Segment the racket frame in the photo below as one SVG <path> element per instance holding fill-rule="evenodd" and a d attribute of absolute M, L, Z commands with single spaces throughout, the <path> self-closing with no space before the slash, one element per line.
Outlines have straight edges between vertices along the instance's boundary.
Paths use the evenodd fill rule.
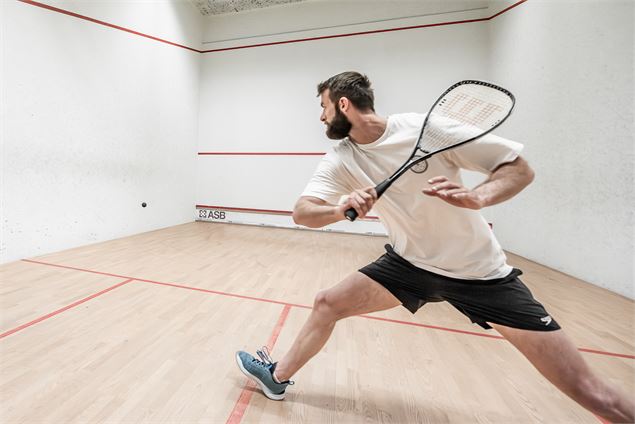
<path fill-rule="evenodd" d="M 495 84 L 479 80 L 463 80 L 454 84 L 444 91 L 433 104 L 426 116 L 413 150 L 407 161 L 396 171 L 390 176 L 376 186 L 375 189 L 378 199 L 382 196 L 385 191 L 402 175 L 413 166 L 437 154 L 450 149 L 455 148 L 480 138 L 491 132 L 502 124 L 511 114 L 515 105 L 515 96 L 509 91 Z M 422 139 L 427 123 L 432 111 L 443 98 L 451 91 L 460 86 L 467 84 L 473 84 L 486 86 L 500 91 L 506 94 L 510 98 L 512 103 L 506 115 L 498 121 L 495 125 L 476 136 L 456 144 L 451 145 L 431 152 L 427 152 L 421 149 L 419 145 Z M 345 215 L 348 220 L 352 222 L 356 219 L 358 215 L 354 208 L 351 208 L 346 211 Z M 416 154 L 419 149 L 424 155 L 419 157 Z"/>

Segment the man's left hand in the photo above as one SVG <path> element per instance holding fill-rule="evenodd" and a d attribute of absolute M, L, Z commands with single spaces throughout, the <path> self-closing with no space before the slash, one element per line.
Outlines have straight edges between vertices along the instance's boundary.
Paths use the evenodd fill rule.
<path fill-rule="evenodd" d="M 467 188 L 459 184 L 449 181 L 447 177 L 443 176 L 437 176 L 427 181 L 432 187 L 423 190 L 422 192 L 429 196 L 437 197 L 454 206 L 478 210 L 484 207 L 484 204 L 478 193 Z"/>

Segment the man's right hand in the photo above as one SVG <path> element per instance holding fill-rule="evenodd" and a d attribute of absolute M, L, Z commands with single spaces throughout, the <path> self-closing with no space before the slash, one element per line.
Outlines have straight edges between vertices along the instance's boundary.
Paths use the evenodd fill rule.
<path fill-rule="evenodd" d="M 374 187 L 370 186 L 363 189 L 356 190 L 350 193 L 345 203 L 338 205 L 338 212 L 345 220 L 345 212 L 350 208 L 354 208 L 358 214 L 358 218 L 364 218 L 366 215 L 372 208 L 377 199 L 377 195 Z"/>

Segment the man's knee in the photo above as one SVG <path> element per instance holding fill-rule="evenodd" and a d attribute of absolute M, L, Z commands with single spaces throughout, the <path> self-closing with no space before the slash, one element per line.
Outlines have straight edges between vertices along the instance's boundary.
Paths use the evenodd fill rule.
<path fill-rule="evenodd" d="M 344 317 L 344 310 L 341 305 L 342 305 L 329 289 L 318 292 L 314 299 L 313 310 L 323 316 L 327 319 L 332 321 L 336 321 Z"/>

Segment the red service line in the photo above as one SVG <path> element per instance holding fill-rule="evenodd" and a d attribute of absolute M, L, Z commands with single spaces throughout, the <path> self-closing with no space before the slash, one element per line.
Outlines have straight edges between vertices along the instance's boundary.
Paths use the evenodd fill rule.
<path fill-rule="evenodd" d="M 19 326 L 15 328 L 4 333 L 0 334 L 0 339 L 6 337 L 38 323 L 45 320 L 62 313 L 63 312 L 104 294 L 133 281 L 133 279 L 127 279 L 127 280 L 94 294 L 48 314 L 29 322 Z"/>
<path fill-rule="evenodd" d="M 296 307 L 306 309 L 312 309 L 310 306 L 257 297 L 241 295 L 232 293 L 198 288 L 179 284 L 167 283 L 103 272 L 55 264 L 33 260 L 23 259 L 22 261 L 41 265 L 73 270 L 101 275 L 120 277 L 130 280 L 196 291 L 225 296 L 270 303 L 279 304 L 291 307 Z M 365 315 L 361 315 L 358 317 L 406 325 L 457 333 L 488 338 L 499 339 L 503 339 L 502 337 L 489 334 L 479 333 L 449 328 L 396 320 Z M 629 359 L 635 359 L 635 355 L 623 354 L 583 348 L 578 348 L 579 351 L 596 354 Z M 125 284 L 130 281 L 125 281 L 119 285 Z M 110 289 L 118 287 L 116 286 Z"/>
<path fill-rule="evenodd" d="M 228 211 L 244 212 L 251 213 L 261 213 L 278 214 L 291 216 L 293 213 L 292 211 L 263 209 L 247 208 L 231 207 L 208 205 L 196 205 L 195 208 L 198 209 L 216 209 Z M 378 220 L 379 218 L 375 216 L 367 216 L 361 220 Z"/>
<path fill-rule="evenodd" d="M 227 424 L 236 424 L 240 423 L 256 387 L 255 383 L 251 380 L 249 378 L 237 401 L 226 423 Z M 284 325 L 288 316 L 291 306 L 287 304 L 283 309 L 267 344 L 268 349 L 272 352 L 282 328 Z"/>

